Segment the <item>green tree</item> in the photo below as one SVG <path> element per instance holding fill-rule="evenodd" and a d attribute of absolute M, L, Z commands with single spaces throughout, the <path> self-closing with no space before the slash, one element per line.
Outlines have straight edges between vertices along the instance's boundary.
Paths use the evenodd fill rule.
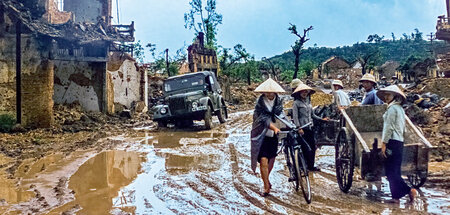
<path fill-rule="evenodd" d="M 140 40 L 137 41 L 139 42 L 134 43 L 131 45 L 133 50 L 133 57 L 140 63 L 144 63 L 145 55 L 144 49 L 142 45 Z"/>
<path fill-rule="evenodd" d="M 296 25 L 290 23 L 291 26 L 288 29 L 291 33 L 298 37 L 299 39 L 296 40 L 294 45 L 290 47 L 292 47 L 292 51 L 295 57 L 295 62 L 294 64 L 295 68 L 294 72 L 293 79 L 297 78 L 299 69 L 299 60 L 303 46 L 308 40 L 309 42 L 309 38 L 306 38 L 308 32 L 312 30 L 313 30 L 313 26 L 311 26 L 303 31 L 303 35 L 299 34 L 299 33 L 297 30 Z"/>
<path fill-rule="evenodd" d="M 189 12 L 184 14 L 185 28 L 190 29 L 195 29 L 196 35 L 200 32 L 204 32 L 206 36 L 206 46 L 209 48 L 216 48 L 216 44 L 217 26 L 222 23 L 222 15 L 216 12 L 217 7 L 216 6 L 216 0 L 206 0 L 206 7 L 203 7 L 203 0 L 191 0 L 189 4 L 190 4 L 191 8 Z"/>
<path fill-rule="evenodd" d="M 186 49 L 186 45 L 184 45 L 184 46 L 177 50 L 174 55 L 169 55 L 168 61 L 169 65 L 168 70 L 167 69 L 167 64 L 165 51 L 161 52 L 155 60 L 155 61 L 152 65 L 152 70 L 155 71 L 163 71 L 163 74 L 173 76 L 178 74 L 181 67 L 183 63 L 185 63 L 187 58 Z"/>
<path fill-rule="evenodd" d="M 379 48 L 372 44 L 359 43 L 361 44 L 356 44 L 353 46 L 357 46 L 357 50 L 355 53 L 355 57 L 357 61 L 361 64 L 362 70 L 362 74 L 364 74 L 372 69 L 377 65 L 379 64 L 381 60 Z"/>

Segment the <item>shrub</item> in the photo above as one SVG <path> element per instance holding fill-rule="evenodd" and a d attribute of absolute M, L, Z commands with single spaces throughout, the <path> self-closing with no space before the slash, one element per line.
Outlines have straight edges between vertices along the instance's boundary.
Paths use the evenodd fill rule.
<path fill-rule="evenodd" d="M 10 132 L 11 130 L 14 126 L 16 122 L 16 120 L 14 116 L 9 114 L 1 114 L 0 117 L 0 132 Z"/>

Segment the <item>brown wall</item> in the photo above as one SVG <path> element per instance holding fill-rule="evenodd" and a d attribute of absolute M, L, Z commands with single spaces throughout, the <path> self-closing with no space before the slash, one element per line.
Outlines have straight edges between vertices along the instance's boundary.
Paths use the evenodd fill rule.
<path fill-rule="evenodd" d="M 53 91 L 53 64 L 46 58 L 49 54 L 48 46 L 45 45 L 45 40 L 36 38 L 25 34 L 22 38 L 22 113 L 23 120 L 22 123 L 24 126 L 39 127 L 48 127 L 52 123 L 53 115 L 53 103 L 52 99 Z M 16 67 L 15 63 L 16 55 L 15 50 L 16 42 L 14 34 L 6 33 L 0 39 L 0 114 L 8 113 L 16 116 Z"/>

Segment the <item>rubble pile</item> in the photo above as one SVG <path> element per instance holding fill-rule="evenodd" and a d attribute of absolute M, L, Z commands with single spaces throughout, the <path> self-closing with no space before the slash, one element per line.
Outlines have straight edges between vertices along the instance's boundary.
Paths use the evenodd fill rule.
<path fill-rule="evenodd" d="M 159 97 L 160 99 L 163 95 L 163 84 L 164 78 L 160 76 L 156 75 L 150 76 L 149 74 L 148 79 L 149 87 L 148 85 L 149 101 L 149 108 L 156 104 L 157 104 Z"/>
<path fill-rule="evenodd" d="M 443 97 L 450 98 L 450 79 L 448 78 L 434 78 L 432 79 L 426 79 L 424 80 L 419 84 L 415 87 L 414 92 L 419 94 L 428 92 L 433 94 L 437 94 L 438 96 Z"/>
<path fill-rule="evenodd" d="M 311 103 L 313 107 L 317 106 L 321 106 L 328 105 L 333 103 L 333 97 L 331 94 L 327 94 L 323 92 L 317 92 L 313 94 L 312 93 L 311 99 Z"/>
<path fill-rule="evenodd" d="M 231 89 L 231 99 L 230 103 L 228 107 L 230 110 L 245 109 L 252 109 L 254 106 L 259 94 L 254 92 L 254 91 L 258 85 L 258 84 L 247 85 L 243 83 L 238 83 L 240 84 L 235 84 L 231 86 L 230 91 Z"/>
<path fill-rule="evenodd" d="M 407 101 L 405 106 L 405 112 L 412 121 L 421 128 L 424 135 L 431 144 L 437 148 L 431 151 L 431 160 L 440 161 L 450 159 L 450 91 L 449 87 L 450 85 L 450 79 L 442 78 L 437 78 L 433 79 L 427 79 L 415 86 L 404 90 L 407 96 Z"/>

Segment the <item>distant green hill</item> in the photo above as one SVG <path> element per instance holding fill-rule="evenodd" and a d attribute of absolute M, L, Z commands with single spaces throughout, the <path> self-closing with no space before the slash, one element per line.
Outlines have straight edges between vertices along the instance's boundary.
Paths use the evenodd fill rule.
<path fill-rule="evenodd" d="M 415 56 L 419 59 L 433 58 L 433 53 L 429 50 L 441 49 L 447 46 L 444 41 L 433 41 L 433 45 L 431 42 L 423 40 L 407 40 L 401 39 L 395 41 L 389 40 L 385 40 L 374 43 L 357 43 L 351 46 L 346 46 L 334 48 L 318 47 L 312 47 L 303 50 L 303 53 L 300 57 L 300 68 L 302 68 L 302 64 L 312 64 L 316 67 L 322 62 L 333 56 L 338 56 L 346 60 L 350 63 L 356 62 L 358 54 L 363 54 L 368 50 L 379 50 L 379 58 L 375 66 L 379 66 L 389 60 L 397 61 L 401 64 L 405 62 L 411 56 Z M 294 70 L 294 54 L 290 51 L 276 56 L 269 59 L 283 71 Z"/>

